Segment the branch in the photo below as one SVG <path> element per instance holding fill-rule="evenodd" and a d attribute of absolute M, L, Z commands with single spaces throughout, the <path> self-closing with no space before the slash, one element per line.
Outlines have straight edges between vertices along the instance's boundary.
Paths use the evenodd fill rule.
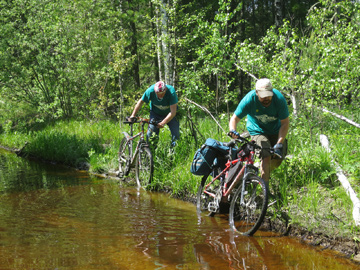
<path fill-rule="evenodd" d="M 226 132 L 215 118 L 210 112 L 208 109 L 198 104 L 193 101 L 190 100 L 185 97 L 185 100 L 197 106 L 203 110 L 204 111 L 208 113 L 216 123 L 222 130 L 226 135 Z"/>
<path fill-rule="evenodd" d="M 354 126 L 358 128 L 360 128 L 360 124 L 357 123 L 343 116 L 330 111 L 324 108 L 316 108 L 319 109 L 325 112 L 329 113 L 334 116 Z"/>
<path fill-rule="evenodd" d="M 237 68 L 243 71 L 248 74 L 253 78 L 256 80 L 258 80 L 255 75 L 252 74 L 248 71 L 244 69 L 240 66 L 235 63 L 234 63 Z"/>

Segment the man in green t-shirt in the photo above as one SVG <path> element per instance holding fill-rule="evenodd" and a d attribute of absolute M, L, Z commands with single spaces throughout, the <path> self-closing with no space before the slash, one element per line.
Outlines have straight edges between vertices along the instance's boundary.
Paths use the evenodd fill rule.
<path fill-rule="evenodd" d="M 149 128 L 147 132 L 147 141 L 151 137 L 154 132 L 158 138 L 159 133 L 159 129 L 165 127 L 163 126 L 168 125 L 171 133 L 172 139 L 171 147 L 175 146 L 175 141 L 180 138 L 179 124 L 178 120 L 175 118 L 177 109 L 178 98 L 174 87 L 170 85 L 166 85 L 163 81 L 160 81 L 155 84 L 151 86 L 146 90 L 141 99 L 139 99 L 130 117 L 135 117 L 138 112 L 141 108 L 144 103 L 150 104 L 150 119 L 155 119 L 156 121 L 160 121 L 156 126 L 149 123 Z"/>
<path fill-rule="evenodd" d="M 277 156 L 272 157 L 266 149 L 258 153 L 257 153 L 261 159 L 261 177 L 268 183 L 271 171 L 279 166 L 286 155 L 287 151 L 287 142 L 286 138 L 289 127 L 289 113 L 287 103 L 283 95 L 277 90 L 273 88 L 270 80 L 266 78 L 257 80 L 255 90 L 251 91 L 242 99 L 229 122 L 229 129 L 235 139 L 239 134 L 236 130 L 237 123 L 247 115 L 247 123 L 246 125 L 251 137 L 256 143 L 264 148 L 268 148 L 274 145 L 274 149 Z"/>

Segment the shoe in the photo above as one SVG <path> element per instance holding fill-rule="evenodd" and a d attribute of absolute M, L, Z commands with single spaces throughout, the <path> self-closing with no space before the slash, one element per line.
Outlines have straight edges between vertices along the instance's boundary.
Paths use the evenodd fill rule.
<path fill-rule="evenodd" d="M 220 202 L 219 209 L 219 213 L 222 214 L 228 214 L 229 212 L 230 207 L 230 203 L 228 202 Z"/>

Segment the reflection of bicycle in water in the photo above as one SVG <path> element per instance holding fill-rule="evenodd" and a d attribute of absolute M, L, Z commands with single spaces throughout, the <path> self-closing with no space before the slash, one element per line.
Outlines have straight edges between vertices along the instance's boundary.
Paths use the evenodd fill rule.
<path fill-rule="evenodd" d="M 266 253 L 263 245 L 270 245 L 261 240 L 263 238 L 242 236 L 233 231 L 225 232 L 221 233 L 213 232 L 207 235 L 205 240 L 201 243 L 194 245 L 194 250 L 197 262 L 199 263 L 204 267 L 201 269 L 237 269 L 241 270 L 254 269 L 278 269 L 276 265 L 272 268 L 272 253 L 270 252 Z M 217 219 L 212 219 L 216 223 Z"/>
<path fill-rule="evenodd" d="M 240 136 L 239 138 L 223 144 L 229 147 L 229 152 L 227 156 L 227 161 L 224 169 L 219 162 L 212 165 L 212 169 L 210 174 L 203 177 L 197 193 L 197 208 L 198 212 L 208 212 L 211 217 L 216 213 L 229 212 L 229 219 L 230 227 L 236 232 L 247 235 L 251 235 L 255 233 L 261 225 L 265 216 L 268 205 L 268 188 L 263 179 L 258 176 L 259 172 L 258 168 L 254 166 L 255 154 L 255 149 L 263 149 L 254 142 Z M 269 152 L 274 155 L 274 150 L 270 147 Z"/>
<path fill-rule="evenodd" d="M 138 186 L 145 186 L 151 183 L 154 167 L 153 159 L 151 151 L 149 145 L 145 142 L 144 129 L 145 124 L 152 124 L 156 125 L 155 119 L 146 119 L 134 117 L 128 118 L 123 123 L 130 125 L 130 133 L 123 132 L 124 136 L 120 144 L 118 156 L 119 166 L 119 170 L 118 175 L 120 178 L 124 178 L 129 175 L 132 168 L 135 168 L 136 181 Z M 141 124 L 141 131 L 134 135 L 133 134 L 133 124 Z M 134 140 L 139 137 L 138 141 L 135 145 Z"/>

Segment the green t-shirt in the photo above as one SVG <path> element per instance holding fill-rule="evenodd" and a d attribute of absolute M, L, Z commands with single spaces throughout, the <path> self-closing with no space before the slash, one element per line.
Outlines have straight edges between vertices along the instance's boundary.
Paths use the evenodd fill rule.
<path fill-rule="evenodd" d="M 178 98 L 175 90 L 173 86 L 169 85 L 166 85 L 167 89 L 167 90 L 163 98 L 160 101 L 157 96 L 154 89 L 155 84 L 151 86 L 150 86 L 145 92 L 142 97 L 142 99 L 145 103 L 149 103 L 150 101 L 150 110 L 151 110 L 157 114 L 164 116 L 168 114 L 170 111 L 170 106 L 178 103 Z"/>
<path fill-rule="evenodd" d="M 279 130 L 281 126 L 280 120 L 286 119 L 289 115 L 288 107 L 285 99 L 283 95 L 277 90 L 273 89 L 274 94 L 272 98 L 272 101 L 269 107 L 264 107 L 260 102 L 256 94 L 255 90 L 250 91 L 241 101 L 235 111 L 235 115 L 240 118 L 247 116 L 247 128 L 251 136 L 263 134 L 268 135 L 273 135 L 278 134 Z"/>

